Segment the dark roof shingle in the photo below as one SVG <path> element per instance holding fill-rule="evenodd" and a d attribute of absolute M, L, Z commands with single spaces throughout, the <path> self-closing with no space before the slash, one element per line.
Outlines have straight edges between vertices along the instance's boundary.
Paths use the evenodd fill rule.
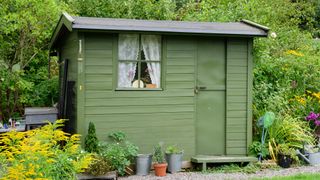
<path fill-rule="evenodd" d="M 267 34 L 266 29 L 259 28 L 249 24 L 242 22 L 230 22 L 226 23 L 214 22 L 195 22 L 181 21 L 147 20 L 121 19 L 103 18 L 81 17 L 74 17 L 72 28 L 77 29 L 107 30 L 124 31 L 137 31 L 156 32 L 179 33 L 209 34 L 233 35 L 256 36 L 266 36 Z"/>
<path fill-rule="evenodd" d="M 167 33 L 199 34 L 206 35 L 229 36 L 254 37 L 257 36 L 264 37 L 268 36 L 269 29 L 267 27 L 245 20 L 238 22 L 195 22 L 181 21 L 147 20 L 123 19 L 104 18 L 82 17 L 73 17 L 66 13 L 63 13 L 52 35 L 49 47 L 52 48 L 55 46 L 57 40 L 62 37 L 65 31 L 71 31 L 74 29 L 83 30 L 120 31 L 152 32 Z"/>

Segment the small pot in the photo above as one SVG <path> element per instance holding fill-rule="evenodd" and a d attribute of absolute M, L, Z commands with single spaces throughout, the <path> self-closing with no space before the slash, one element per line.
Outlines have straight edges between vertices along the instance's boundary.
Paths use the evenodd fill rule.
<path fill-rule="evenodd" d="M 293 160 L 292 159 L 289 155 L 279 154 L 278 157 L 278 165 L 283 168 L 289 168 L 291 165 Z"/>
<path fill-rule="evenodd" d="M 157 176 L 163 177 L 161 176 L 166 176 L 167 163 L 162 163 L 160 164 L 154 164 L 154 168 L 155 174 Z"/>
<path fill-rule="evenodd" d="M 183 153 L 170 154 L 166 153 L 166 160 L 168 163 L 168 172 L 173 173 L 175 173 L 181 171 L 182 163 L 182 161 Z"/>
<path fill-rule="evenodd" d="M 148 175 L 151 167 L 152 159 L 152 155 L 150 154 L 138 154 L 136 158 L 136 175 L 141 175 L 143 176 Z"/>

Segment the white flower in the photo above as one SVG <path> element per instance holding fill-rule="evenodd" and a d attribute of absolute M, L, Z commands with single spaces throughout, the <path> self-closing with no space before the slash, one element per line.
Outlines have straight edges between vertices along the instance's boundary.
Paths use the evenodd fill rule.
<path fill-rule="evenodd" d="M 269 35 L 273 38 L 276 38 L 277 36 L 278 35 L 274 32 L 273 32 Z"/>

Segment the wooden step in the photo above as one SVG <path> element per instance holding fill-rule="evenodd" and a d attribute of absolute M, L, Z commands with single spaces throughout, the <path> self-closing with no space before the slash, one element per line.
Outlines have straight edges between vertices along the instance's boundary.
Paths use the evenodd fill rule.
<path fill-rule="evenodd" d="M 244 162 L 255 162 L 259 160 L 255 157 L 247 156 L 216 156 L 200 155 L 196 155 L 191 158 L 191 162 L 196 163 L 202 163 L 202 170 L 205 171 L 206 169 L 206 164 L 209 163 L 227 163 Z"/>

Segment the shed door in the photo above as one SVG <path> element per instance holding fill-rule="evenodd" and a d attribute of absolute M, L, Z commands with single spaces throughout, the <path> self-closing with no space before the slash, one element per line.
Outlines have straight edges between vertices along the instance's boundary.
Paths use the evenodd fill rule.
<path fill-rule="evenodd" d="M 196 144 L 196 148 L 197 154 L 206 155 L 225 155 L 225 98 L 225 73 L 225 44 L 223 39 L 211 38 L 204 38 L 198 41 L 197 75 L 196 88 L 195 87 L 196 98 L 196 131 L 197 135 Z"/>

